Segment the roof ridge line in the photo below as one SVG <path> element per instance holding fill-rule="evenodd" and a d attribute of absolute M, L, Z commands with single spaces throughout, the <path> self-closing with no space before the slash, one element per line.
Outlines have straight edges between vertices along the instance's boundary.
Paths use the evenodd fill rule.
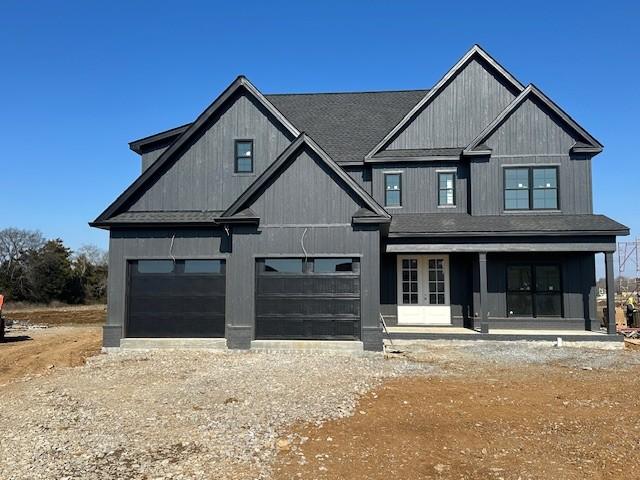
<path fill-rule="evenodd" d="M 429 91 L 431 88 L 419 88 L 415 89 L 409 89 L 387 90 L 380 90 L 358 91 L 346 91 L 324 92 L 304 92 L 282 93 L 265 93 L 264 95 L 268 97 L 275 96 L 297 96 L 308 95 L 306 96 L 315 95 L 330 95 L 353 94 L 365 94 L 388 93 L 420 92 Z"/>

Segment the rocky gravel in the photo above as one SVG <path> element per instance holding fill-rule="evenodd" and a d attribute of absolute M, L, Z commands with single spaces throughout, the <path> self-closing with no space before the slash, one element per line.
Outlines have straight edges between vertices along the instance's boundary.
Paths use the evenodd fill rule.
<path fill-rule="evenodd" d="M 437 373 L 437 368 L 426 363 L 414 363 L 403 360 L 387 361 L 380 356 L 365 357 L 337 356 L 329 354 L 194 352 L 159 351 L 139 353 L 130 352 L 92 357 L 85 366 L 60 370 L 52 375 L 15 383 L 0 388 L 0 479 L 19 479 L 205 479 L 268 478 L 277 451 L 291 448 L 305 440 L 282 436 L 289 426 L 298 422 L 314 422 L 319 425 L 324 421 L 351 415 L 359 396 L 388 378 L 419 374 Z"/>
<path fill-rule="evenodd" d="M 640 366 L 640 354 L 624 349 L 622 343 L 613 345 L 597 344 L 586 346 L 578 344 L 557 347 L 548 342 L 515 341 L 511 342 L 499 341 L 438 341 L 436 342 L 405 342 L 396 346 L 400 357 L 426 363 L 445 365 L 450 364 L 474 364 L 484 367 L 511 367 L 521 365 L 543 365 L 547 364 L 570 368 L 597 369 L 612 369 L 621 370 Z"/>

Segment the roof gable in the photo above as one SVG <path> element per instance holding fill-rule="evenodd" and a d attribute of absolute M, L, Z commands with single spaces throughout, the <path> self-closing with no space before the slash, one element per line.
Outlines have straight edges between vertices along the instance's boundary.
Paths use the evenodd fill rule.
<path fill-rule="evenodd" d="M 180 153 L 187 142 L 197 135 L 203 126 L 207 125 L 208 121 L 218 112 L 233 95 L 240 90 L 245 91 L 267 110 L 290 133 L 296 138 L 300 133 L 253 85 L 246 77 L 240 76 L 210 105 L 204 110 L 194 122 L 184 129 L 168 148 L 160 155 L 158 159 L 137 178 L 94 222 L 103 222 L 115 214 L 144 187 L 149 180 Z"/>
<path fill-rule="evenodd" d="M 478 155 L 485 155 L 490 153 L 484 143 L 528 100 L 539 102 L 550 111 L 561 124 L 577 136 L 581 140 L 577 140 L 571 150 L 578 152 L 582 152 L 599 153 L 603 148 L 602 144 L 592 136 L 556 104 L 545 95 L 535 85 L 531 84 L 516 98 L 473 140 L 469 144 L 464 150 L 463 155 L 471 156 Z"/>
<path fill-rule="evenodd" d="M 320 163 L 338 178 L 351 195 L 358 200 L 361 207 L 352 213 L 353 221 L 357 223 L 387 223 L 390 219 L 390 215 L 354 180 L 312 139 L 303 132 L 247 189 L 222 215 L 218 220 L 223 224 L 226 218 L 234 218 L 242 211 L 250 207 L 262 194 L 272 181 L 292 164 L 287 162 L 293 158 L 306 146 L 315 155 Z"/>
<path fill-rule="evenodd" d="M 487 64 L 509 85 L 513 88 L 515 92 L 520 92 L 524 89 L 523 85 L 478 45 L 474 45 L 440 80 L 383 138 L 366 154 L 365 161 L 369 160 L 381 150 L 404 128 L 411 122 L 413 118 L 440 94 L 457 74 L 461 72 L 473 59 L 478 59 Z"/>

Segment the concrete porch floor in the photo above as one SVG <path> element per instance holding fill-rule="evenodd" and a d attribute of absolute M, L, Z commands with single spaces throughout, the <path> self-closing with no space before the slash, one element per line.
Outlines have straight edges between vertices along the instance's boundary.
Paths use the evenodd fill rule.
<path fill-rule="evenodd" d="M 561 337 L 564 341 L 577 342 L 624 342 L 624 337 L 620 335 L 610 335 L 603 331 L 599 332 L 581 330 L 527 329 L 491 329 L 486 335 L 474 330 L 461 327 L 439 326 L 392 326 L 387 328 L 388 333 L 385 337 L 392 340 L 492 340 L 515 341 L 521 340 L 540 341 L 555 341 Z"/>

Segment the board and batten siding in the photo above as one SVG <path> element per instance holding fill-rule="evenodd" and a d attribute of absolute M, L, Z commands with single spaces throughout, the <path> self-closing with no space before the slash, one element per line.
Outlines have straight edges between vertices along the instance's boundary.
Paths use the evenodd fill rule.
<path fill-rule="evenodd" d="M 488 290 L 487 309 L 489 316 L 490 328 L 525 328 L 538 327 L 561 328 L 599 331 L 599 321 L 596 317 L 595 298 L 595 256 L 592 252 L 579 253 L 517 254 L 488 254 L 487 259 Z M 518 263 L 554 263 L 560 265 L 561 270 L 563 318 L 550 317 L 542 318 L 508 318 L 506 299 L 506 265 Z M 476 261 L 474 272 L 474 303 L 479 306 L 478 270 Z M 479 327 L 479 319 L 476 317 L 476 326 Z"/>
<path fill-rule="evenodd" d="M 401 173 L 401 188 L 402 206 L 386 208 L 391 214 L 398 213 L 467 213 L 467 188 L 469 172 L 467 164 L 460 162 L 405 162 L 383 165 L 375 165 L 372 170 L 372 186 L 374 199 L 381 205 L 385 206 L 385 173 Z M 438 206 L 438 172 L 456 172 L 456 203 L 455 207 L 447 206 Z"/>
<path fill-rule="evenodd" d="M 393 138 L 387 146 L 385 150 L 453 147 L 465 147 L 513 100 L 518 93 L 512 85 L 507 83 L 483 60 L 474 58 L 419 112 L 415 115 L 411 122 Z"/>
<path fill-rule="evenodd" d="M 171 165 L 161 171 L 157 177 L 151 180 L 142 194 L 128 206 L 130 211 L 221 210 L 225 210 L 286 148 L 294 138 L 265 108 L 249 95 L 242 93 L 232 97 L 213 120 L 204 126 L 202 130 Z M 251 139 L 255 142 L 253 155 L 254 169 L 253 174 L 234 174 L 234 143 L 235 139 Z"/>
<path fill-rule="evenodd" d="M 277 178 L 271 180 L 247 205 L 257 215 L 261 218 L 261 225 L 296 225 L 341 224 L 350 226 L 353 214 L 363 206 L 361 200 L 357 199 L 346 189 L 343 181 L 321 161 L 317 155 L 306 146 L 294 155 L 277 175 Z"/>
<path fill-rule="evenodd" d="M 141 163 L 142 173 L 152 165 L 169 146 L 148 151 L 141 154 Z"/>
<path fill-rule="evenodd" d="M 504 166 L 512 166 L 552 165 L 558 167 L 560 211 L 567 214 L 592 214 L 591 160 L 587 155 L 570 154 L 570 150 L 576 140 L 543 105 L 528 99 L 484 142 L 493 151 L 490 158 L 476 158 L 470 161 L 471 195 L 471 213 L 475 215 L 496 215 L 504 213 Z"/>

